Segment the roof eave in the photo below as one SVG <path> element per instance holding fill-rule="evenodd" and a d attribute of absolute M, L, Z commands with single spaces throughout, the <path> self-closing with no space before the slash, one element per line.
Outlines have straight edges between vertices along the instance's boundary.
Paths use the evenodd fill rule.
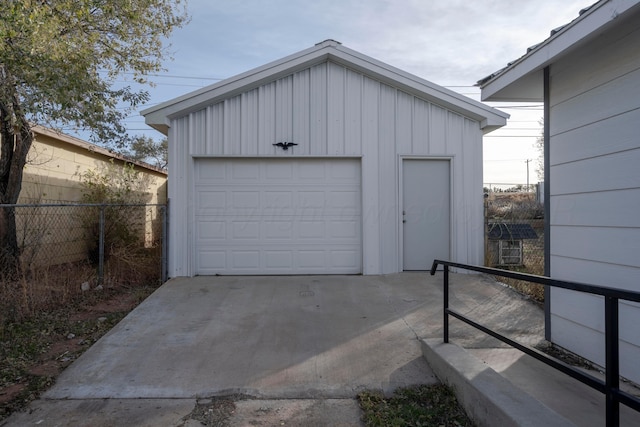
<path fill-rule="evenodd" d="M 87 151 L 135 165 L 136 166 L 165 175 L 167 175 L 167 170 L 161 168 L 147 163 L 129 158 L 119 153 L 114 152 L 102 147 L 56 130 L 39 125 L 32 125 L 32 130 L 36 135 L 38 134 L 49 137 L 58 141 L 64 143 L 83 149 Z"/>
<path fill-rule="evenodd" d="M 198 90 L 186 94 L 141 111 L 141 115 L 145 117 L 145 123 L 166 135 L 170 124 L 171 118 L 196 111 L 219 100 L 233 96 L 247 90 L 299 70 L 304 69 L 326 60 L 328 47 L 338 44 L 333 41 L 326 41 L 313 47 L 232 77 Z"/>
<path fill-rule="evenodd" d="M 482 101 L 496 101 L 539 102 L 543 100 L 542 85 L 542 73 L 544 68 L 557 60 L 561 56 L 585 43 L 602 32 L 616 20 L 619 16 L 640 5 L 637 0 L 602 0 L 583 12 L 580 16 L 559 30 L 555 30 L 549 38 L 533 48 L 523 56 L 503 69 L 480 81 Z"/>
<path fill-rule="evenodd" d="M 337 42 L 330 40 L 321 43 L 311 48 L 241 74 L 142 111 L 145 123 L 167 135 L 171 119 L 185 115 L 269 82 L 326 61 L 332 61 L 369 76 L 381 82 L 396 87 L 480 122 L 482 128 L 488 127 L 492 130 L 505 125 L 509 115 L 484 104 L 379 61 L 342 46 Z"/>
<path fill-rule="evenodd" d="M 487 126 L 494 126 L 493 130 L 506 125 L 509 114 L 498 110 L 482 103 L 404 71 L 342 46 L 338 46 L 329 54 L 329 59 L 391 86 L 397 87 L 406 92 L 480 122 L 483 129 Z"/>

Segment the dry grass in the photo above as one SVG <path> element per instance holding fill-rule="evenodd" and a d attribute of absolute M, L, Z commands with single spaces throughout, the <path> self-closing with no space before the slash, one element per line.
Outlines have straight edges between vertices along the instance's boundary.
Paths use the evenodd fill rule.
<path fill-rule="evenodd" d="M 63 370 L 117 323 L 132 309 L 154 291 L 155 287 L 147 286 L 134 288 L 120 287 L 87 292 L 74 299 L 72 304 L 67 304 L 63 307 L 39 312 L 19 322 L 5 324 L 0 340 L 0 423 L 13 412 L 24 409 L 32 401 L 37 398 L 55 382 L 57 376 Z"/>
<path fill-rule="evenodd" d="M 88 300 L 96 293 L 92 291 L 99 285 L 96 266 L 87 261 L 42 267 L 33 267 L 28 270 L 23 270 L 17 279 L 9 280 L 4 277 L 0 282 L 0 338 L 7 325 L 22 322 L 44 311 L 53 310 L 74 304 L 79 300 Z M 102 289 L 156 285 L 160 283 L 161 258 L 159 253 L 160 248 L 115 248 L 105 266 Z"/>
<path fill-rule="evenodd" d="M 531 225 L 538 235 L 538 239 L 523 239 L 523 264 L 515 266 L 497 266 L 509 270 L 538 275 L 544 275 L 544 206 L 535 200 L 535 193 L 520 192 L 522 193 L 490 193 L 487 202 L 486 214 L 488 218 L 488 223 L 502 222 L 507 223 L 521 223 Z M 544 286 L 497 276 L 497 280 L 508 285 L 538 302 L 544 302 Z M 487 247 L 485 264 L 492 267 L 494 263 L 489 257 L 489 251 Z"/>
<path fill-rule="evenodd" d="M 88 262 L 72 263 L 23 270 L 21 275 L 15 280 L 0 280 L 0 420 L 14 411 L 24 407 L 52 385 L 58 373 L 160 285 L 161 248 L 119 247 L 112 250 L 111 255 L 105 266 L 104 280 L 99 286 L 96 267 Z"/>

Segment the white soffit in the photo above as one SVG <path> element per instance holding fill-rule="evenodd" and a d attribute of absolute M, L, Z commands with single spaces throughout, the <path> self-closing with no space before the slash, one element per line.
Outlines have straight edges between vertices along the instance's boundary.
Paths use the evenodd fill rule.
<path fill-rule="evenodd" d="M 622 15 L 640 6 L 640 0 L 603 0 L 582 11 L 580 16 L 560 29 L 554 31 L 550 37 L 538 45 L 530 49 L 525 55 L 478 83 L 481 88 L 481 100 L 486 101 L 494 101 L 539 102 L 543 101 L 543 69 L 569 52 L 587 43 L 613 26 Z"/>

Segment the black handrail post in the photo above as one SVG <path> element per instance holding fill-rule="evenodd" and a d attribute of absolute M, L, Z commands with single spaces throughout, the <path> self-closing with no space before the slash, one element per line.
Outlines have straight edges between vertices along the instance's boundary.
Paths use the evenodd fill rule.
<path fill-rule="evenodd" d="M 444 301 L 443 314 L 443 333 L 444 343 L 449 343 L 449 324 L 448 320 L 449 300 L 449 265 L 443 265 L 444 271 L 444 287 L 443 292 L 444 296 L 443 301 Z"/>
<path fill-rule="evenodd" d="M 606 400 L 606 427 L 618 427 L 620 423 L 619 404 L 619 399 L 617 393 L 619 386 L 619 327 L 618 298 L 609 296 L 605 296 L 605 343 L 606 353 L 605 364 L 606 376 L 605 380 Z"/>

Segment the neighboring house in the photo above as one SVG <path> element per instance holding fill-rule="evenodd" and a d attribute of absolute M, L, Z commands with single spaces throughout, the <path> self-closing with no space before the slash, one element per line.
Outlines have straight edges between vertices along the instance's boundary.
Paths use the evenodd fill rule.
<path fill-rule="evenodd" d="M 51 203 L 78 202 L 82 195 L 81 175 L 89 170 L 104 171 L 112 163 L 118 167 L 126 163 L 134 164 L 135 169 L 149 179 L 149 186 L 148 193 L 144 198 L 146 203 L 166 203 L 166 191 L 167 171 L 145 163 L 133 161 L 99 146 L 59 132 L 39 126 L 34 126 L 33 131 L 35 136 L 24 171 L 22 189 L 18 203 Z"/>
<path fill-rule="evenodd" d="M 548 227 L 548 274 L 554 278 L 631 290 L 640 291 L 640 1 L 602 0 L 581 11 L 579 17 L 564 27 L 554 30 L 549 38 L 503 69 L 479 82 L 482 88 L 482 99 L 488 101 L 545 101 L 545 193 Z M 552 288 L 547 299 L 548 339 L 601 365 L 605 362 L 603 298 Z M 640 335 L 638 327 L 640 308 L 637 304 L 620 302 L 620 329 L 621 375 L 640 383 Z"/>
<path fill-rule="evenodd" d="M 167 171 L 146 164 L 132 161 L 93 144 L 40 126 L 34 126 L 33 131 L 35 136 L 24 171 L 22 190 L 17 204 L 74 204 L 81 200 L 82 192 L 81 177 L 86 171 L 91 170 L 101 173 L 120 168 L 126 163 L 134 164 L 135 170 L 141 173 L 145 185 L 148 189 L 143 198 L 145 204 L 166 204 Z M 83 207 L 61 206 L 16 207 L 16 220 L 23 261 L 31 265 L 44 266 L 87 260 L 88 238 L 84 223 L 88 215 L 95 213 Z M 147 245 L 151 245 L 160 239 L 160 215 L 157 209 L 132 209 L 131 215 L 140 215 L 141 232 Z"/>
<path fill-rule="evenodd" d="M 434 258 L 481 264 L 483 257 L 482 135 L 506 124 L 507 114 L 327 40 L 303 51 L 143 111 L 147 123 L 168 136 L 172 173 L 169 179 L 170 218 L 169 276 L 228 274 L 379 274 L 429 269 Z"/>

